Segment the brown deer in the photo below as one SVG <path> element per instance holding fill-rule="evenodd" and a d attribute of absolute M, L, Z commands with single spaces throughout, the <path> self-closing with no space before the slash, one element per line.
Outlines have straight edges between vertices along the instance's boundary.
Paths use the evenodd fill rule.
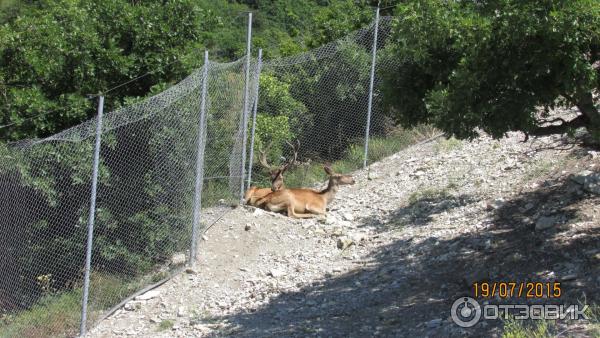
<path fill-rule="evenodd" d="M 339 185 L 350 185 L 356 183 L 351 175 L 343 175 L 335 173 L 328 165 L 323 168 L 329 177 L 328 187 L 321 191 L 303 188 L 299 189 L 282 189 L 271 193 L 260 199 L 256 202 L 256 206 L 263 207 L 268 210 L 276 212 L 287 211 L 288 217 L 301 218 L 308 218 L 325 214 L 327 205 L 333 200 L 338 190 Z"/>
<path fill-rule="evenodd" d="M 259 188 L 255 186 L 251 186 L 245 193 L 244 198 L 245 203 L 256 207 L 256 202 L 260 199 L 273 192 L 280 190 L 284 188 L 284 179 L 283 174 L 290 166 L 295 164 L 297 160 L 298 151 L 300 144 L 297 140 L 297 147 L 287 141 L 285 142 L 292 148 L 293 154 L 293 158 L 282 165 L 278 166 L 270 165 L 267 161 L 266 154 L 273 143 L 269 143 L 265 149 L 259 150 L 259 162 L 269 173 L 271 181 L 271 188 Z"/>

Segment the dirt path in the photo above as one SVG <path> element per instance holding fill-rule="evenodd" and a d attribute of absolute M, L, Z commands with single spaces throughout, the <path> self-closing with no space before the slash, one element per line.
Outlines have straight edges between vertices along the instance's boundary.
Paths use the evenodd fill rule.
<path fill-rule="evenodd" d="M 563 151 L 543 148 L 557 139 L 548 138 L 522 143 L 522 136 L 516 134 L 498 141 L 482 138 L 470 143 L 442 139 L 410 148 L 371 166 L 368 180 L 366 171 L 355 172 L 356 185 L 341 188 L 325 219 L 296 220 L 246 207 L 234 209 L 213 226 L 201 242 L 197 275 L 182 274 L 158 288 L 159 297 L 144 301 L 135 301 L 91 330 L 90 337 L 140 336 L 149 337 L 233 336 L 248 337 L 277 337 L 456 336 L 495 336 L 501 334 L 502 321 L 482 321 L 473 328 L 462 329 L 450 320 L 450 308 L 456 298 L 472 295 L 471 283 L 479 281 L 563 281 L 563 301 L 569 303 L 584 299 L 588 303 L 600 303 L 600 197 L 571 177 L 584 170 L 600 172 L 600 159 L 595 152 L 577 148 Z M 558 322 L 551 330 L 577 336 L 598 335 L 598 324 L 579 322 Z M 536 301 L 517 299 L 522 303 Z"/>

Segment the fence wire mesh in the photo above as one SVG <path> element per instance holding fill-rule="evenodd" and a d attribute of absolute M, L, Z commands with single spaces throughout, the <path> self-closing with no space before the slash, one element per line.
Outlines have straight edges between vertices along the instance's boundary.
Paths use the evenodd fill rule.
<path fill-rule="evenodd" d="M 169 276 L 189 258 L 198 154 L 203 157 L 200 232 L 237 204 L 246 173 L 242 165 L 242 153 L 251 161 L 253 184 L 269 187 L 268 176 L 257 160 L 261 152 L 275 166 L 293 155 L 288 143 L 298 144 L 298 163 L 286 173 L 285 184 L 289 187 L 310 186 L 325 179 L 321 164 L 330 163 L 340 173 L 362 168 L 363 160 L 374 24 L 315 50 L 296 56 L 263 62 L 256 98 L 258 69 L 255 58 L 250 63 L 248 110 L 244 110 L 246 58 L 228 64 L 208 63 L 206 82 L 201 68 L 163 93 L 105 115 L 102 131 L 97 205 L 87 327 L 92 326 L 106 311 L 145 286 Z M 0 327 L 1 336 L 17 336 L 27 332 L 28 336 L 77 335 L 85 253 L 95 127 L 94 119 L 42 140 L 22 141 L 0 150 L 0 307 L 4 314 Z M 393 124 L 382 107 L 378 75 L 376 79 L 370 134 L 369 163 L 393 153 L 415 140 Z M 36 311 L 36 306 L 48 312 L 62 312 L 64 320 L 55 326 L 40 326 L 24 312 Z M 385 50 L 392 19 L 383 17 L 379 24 L 378 49 Z M 377 59 L 376 74 L 393 71 L 398 63 L 379 52 Z M 254 158 L 249 158 L 253 107 L 258 98 Z M 202 83 L 207 83 L 205 130 L 199 130 Z M 243 148 L 245 129 L 248 145 Z"/>

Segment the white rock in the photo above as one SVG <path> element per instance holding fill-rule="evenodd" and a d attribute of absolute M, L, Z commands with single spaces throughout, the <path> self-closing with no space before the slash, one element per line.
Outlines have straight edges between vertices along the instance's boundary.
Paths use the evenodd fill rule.
<path fill-rule="evenodd" d="M 135 297 L 135 300 L 147 300 L 158 297 L 160 295 L 160 291 L 156 290 L 151 290 L 141 295 Z"/>
<path fill-rule="evenodd" d="M 187 260 L 186 255 L 183 253 L 176 253 L 172 256 L 171 261 L 171 265 L 175 265 L 176 266 L 185 264 Z"/>
<path fill-rule="evenodd" d="M 487 209 L 490 210 L 495 210 L 499 209 L 505 205 L 506 203 L 506 202 L 503 198 L 500 198 L 496 199 L 487 205 Z"/>
<path fill-rule="evenodd" d="M 355 219 L 354 215 L 353 215 L 350 213 L 345 213 L 344 212 L 343 217 L 346 221 L 353 221 Z"/>
<path fill-rule="evenodd" d="M 350 238 L 353 242 L 358 243 L 366 239 L 366 234 L 362 233 L 358 232 L 360 233 L 354 233 L 349 235 Z"/>
<path fill-rule="evenodd" d="M 123 306 L 124 310 L 129 311 L 134 311 L 140 307 L 140 302 L 133 301 L 129 301 L 131 302 L 126 303 L 124 307 Z"/>
<path fill-rule="evenodd" d="M 352 239 L 348 237 L 345 236 L 343 237 L 338 238 L 337 243 L 337 248 L 343 250 L 344 250 L 354 243 Z"/>
<path fill-rule="evenodd" d="M 277 269 L 273 268 L 275 269 L 270 269 L 267 275 L 271 276 L 275 278 L 278 278 L 286 275 L 286 272 L 280 269 Z"/>

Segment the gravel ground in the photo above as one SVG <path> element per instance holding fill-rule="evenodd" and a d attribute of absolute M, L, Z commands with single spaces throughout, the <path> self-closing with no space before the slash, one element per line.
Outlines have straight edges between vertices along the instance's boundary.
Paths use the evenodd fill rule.
<path fill-rule="evenodd" d="M 92 329 L 88 337 L 201 337 L 224 336 L 254 337 L 497 336 L 502 334 L 502 321 L 482 321 L 472 328 L 464 329 L 454 324 L 450 317 L 452 302 L 462 296 L 473 296 L 472 283 L 480 281 L 562 281 L 562 302 L 600 303 L 600 157 L 596 151 L 563 145 L 556 136 L 522 142 L 522 135 L 514 133 L 498 141 L 483 137 L 470 142 L 440 139 L 409 148 L 353 174 L 357 184 L 341 187 L 325 218 L 298 220 L 248 207 L 233 208 L 211 228 L 200 243 L 196 275 L 183 273 L 146 295 L 147 300 L 134 300 Z M 564 335 L 587 336 L 599 335 L 597 323 L 585 321 L 557 322 L 553 330 Z M 536 303 L 534 299 L 514 298 L 515 303 Z"/>

